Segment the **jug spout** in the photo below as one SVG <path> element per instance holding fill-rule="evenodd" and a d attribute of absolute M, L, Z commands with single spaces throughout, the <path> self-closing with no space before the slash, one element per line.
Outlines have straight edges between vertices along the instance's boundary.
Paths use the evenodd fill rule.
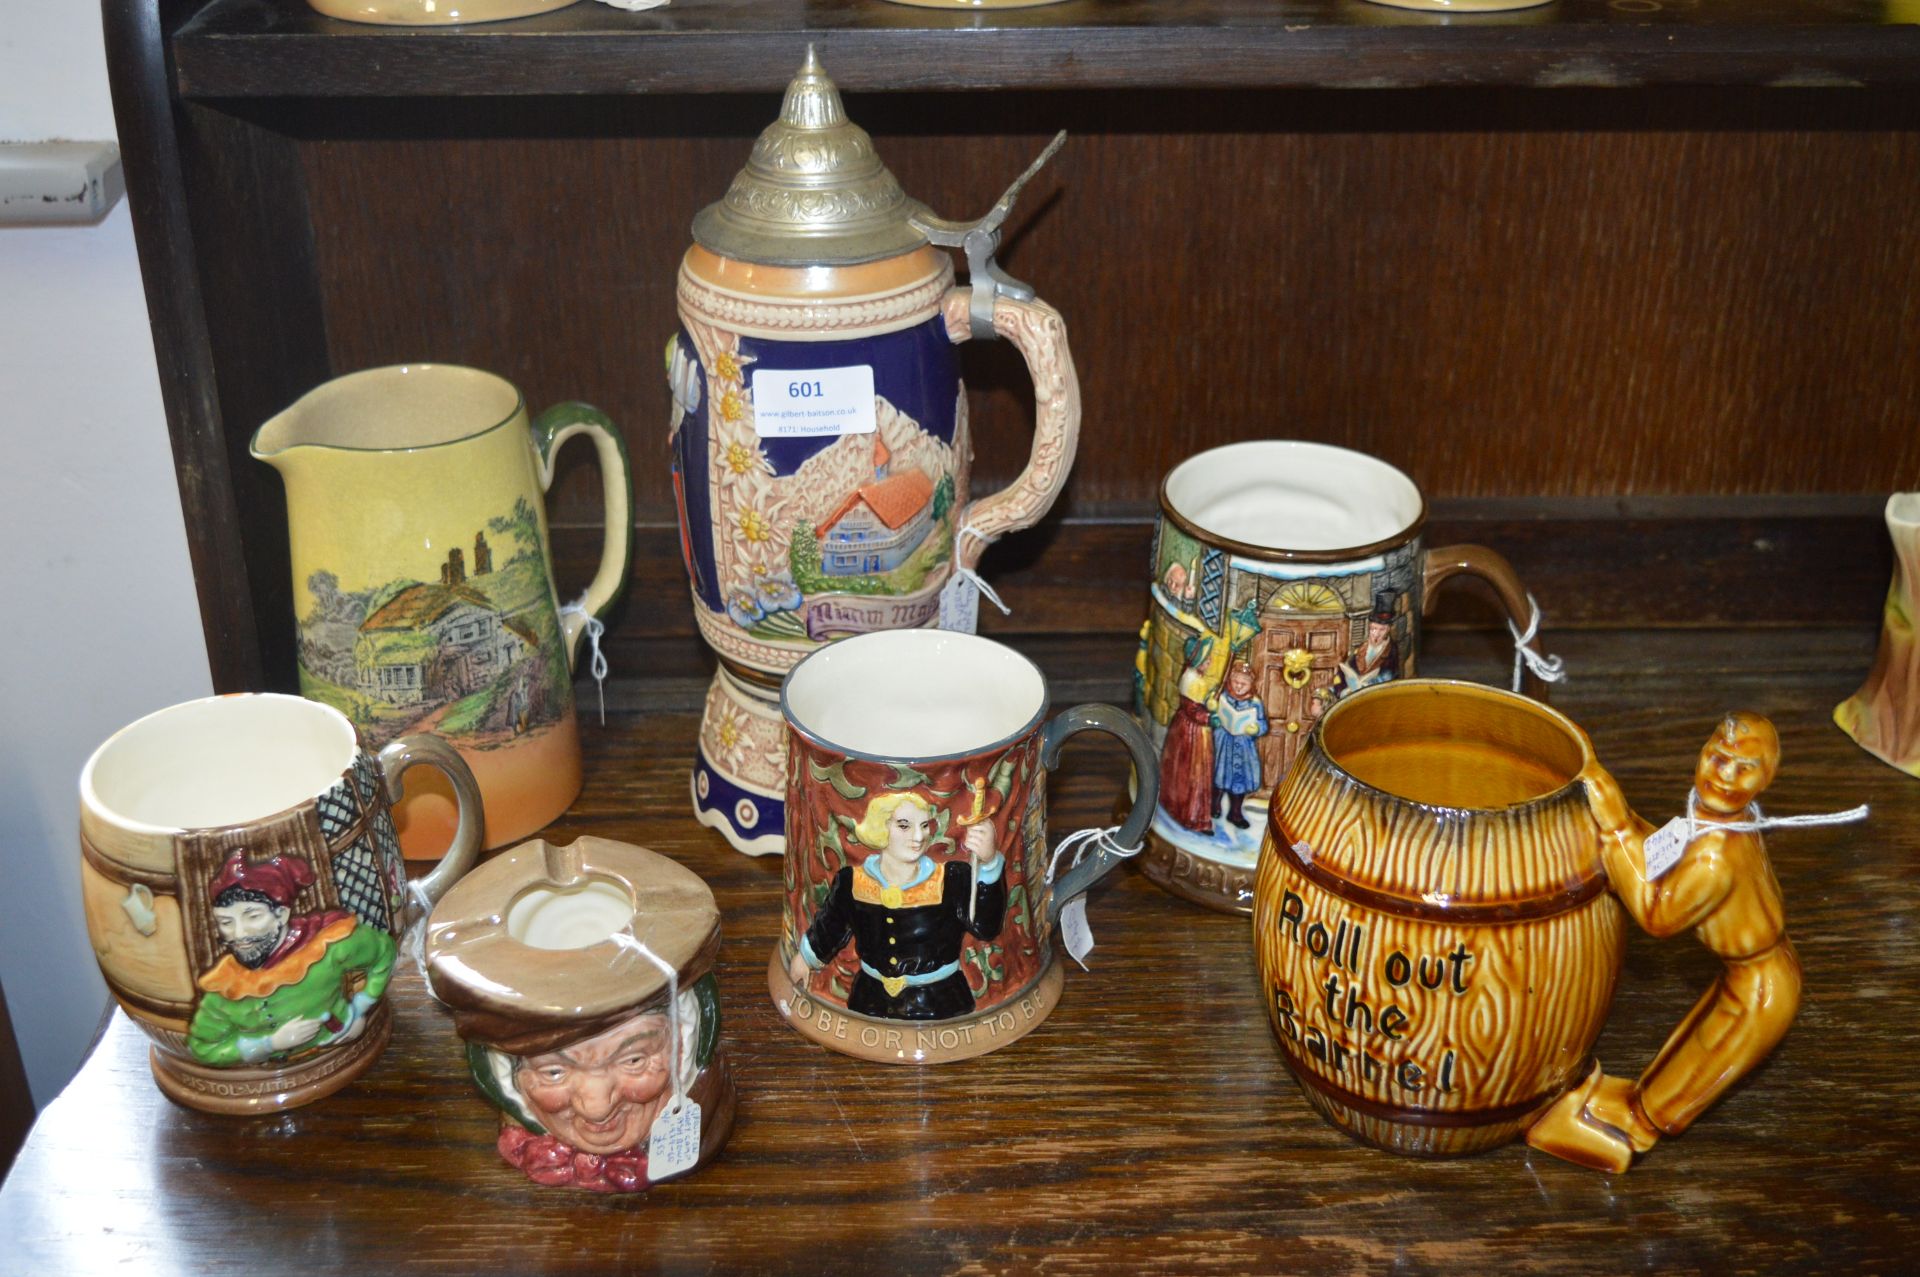
<path fill-rule="evenodd" d="M 517 389 L 505 379 L 480 370 L 445 364 L 413 364 L 367 369 L 323 382 L 259 427 L 250 443 L 249 454 L 290 476 L 301 459 L 323 453 L 400 453 L 459 443 L 496 430 L 519 418 L 524 409 Z"/>
<path fill-rule="evenodd" d="M 296 454 L 309 445 L 302 437 L 304 423 L 300 410 L 303 399 L 267 420 L 254 433 L 249 444 L 249 453 L 254 459 L 272 466 L 285 477 L 291 472 Z"/>

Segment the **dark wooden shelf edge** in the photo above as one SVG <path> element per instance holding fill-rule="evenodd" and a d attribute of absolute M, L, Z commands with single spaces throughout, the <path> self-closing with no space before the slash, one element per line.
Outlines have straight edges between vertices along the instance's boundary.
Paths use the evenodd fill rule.
<path fill-rule="evenodd" d="M 803 45 L 813 42 L 848 91 L 1091 90 L 1498 87 L 1619 88 L 1654 86 L 1866 87 L 1920 83 L 1920 26 L 1653 26 L 1548 25 L 1537 27 L 1412 27 L 1323 26 L 1241 29 L 1143 27 L 967 30 L 898 29 L 585 33 L 345 35 L 320 32 L 228 34 L 187 28 L 173 41 L 177 90 L 185 98 L 606 95 L 778 91 L 789 79 Z"/>

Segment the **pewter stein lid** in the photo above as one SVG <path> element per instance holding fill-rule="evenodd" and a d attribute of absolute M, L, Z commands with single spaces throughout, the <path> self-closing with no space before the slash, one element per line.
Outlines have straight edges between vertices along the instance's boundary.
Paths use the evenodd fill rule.
<path fill-rule="evenodd" d="M 868 134 L 848 119 L 838 90 L 809 45 L 804 64 L 787 89 L 780 117 L 760 135 L 744 168 L 735 177 L 724 198 L 700 211 L 692 225 L 696 243 L 721 256 L 770 266 L 851 265 L 893 257 L 929 243 L 928 236 L 909 220 L 928 215 L 924 205 L 907 197 L 894 175 L 882 164 Z"/>

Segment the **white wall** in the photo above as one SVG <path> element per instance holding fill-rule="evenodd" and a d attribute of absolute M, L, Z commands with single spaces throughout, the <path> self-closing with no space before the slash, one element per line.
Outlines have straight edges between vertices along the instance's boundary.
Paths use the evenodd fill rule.
<path fill-rule="evenodd" d="M 77 773 L 92 748 L 120 725 L 163 705 L 208 693 L 210 682 L 129 216 L 124 201 L 98 228 L 0 228 L 0 517 L 7 551 L 0 559 L 0 595 L 11 603 L 0 623 L 0 976 L 37 1104 L 48 1102 L 73 1074 L 108 1001 L 88 944 L 79 902 L 75 820 Z M 7 0 L 0 30 L 0 140 L 105 139 L 115 136 L 97 4 L 89 0 Z"/>

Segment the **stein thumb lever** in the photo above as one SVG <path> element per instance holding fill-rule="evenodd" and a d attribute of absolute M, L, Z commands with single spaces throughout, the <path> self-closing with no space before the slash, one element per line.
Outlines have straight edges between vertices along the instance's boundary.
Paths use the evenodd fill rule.
<path fill-rule="evenodd" d="M 1000 243 L 1000 230 L 1023 188 L 1063 145 L 1067 135 L 1062 129 L 983 217 L 970 222 L 950 221 L 930 213 L 909 219 L 911 225 L 926 235 L 931 244 L 964 249 L 972 293 L 969 311 L 972 335 L 976 339 L 994 338 L 993 315 L 995 297 L 1002 295 L 1029 302 L 1036 296 L 1033 287 L 1008 275 L 994 259 Z"/>

